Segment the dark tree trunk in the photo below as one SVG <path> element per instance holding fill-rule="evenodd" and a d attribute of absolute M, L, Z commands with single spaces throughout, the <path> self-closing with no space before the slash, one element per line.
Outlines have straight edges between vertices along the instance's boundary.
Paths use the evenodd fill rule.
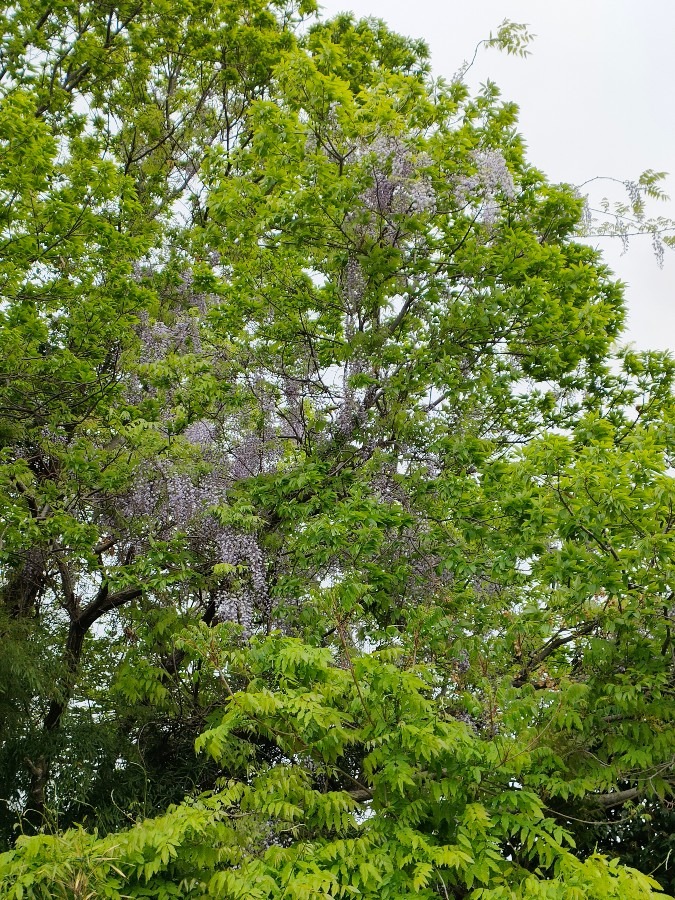
<path fill-rule="evenodd" d="M 0 596 L 3 605 L 13 619 L 27 618 L 35 613 L 37 599 L 45 587 L 45 554 L 40 548 L 33 548 L 25 554 L 22 558 L 18 558 L 16 564 L 11 571 L 1 591 Z"/>
<path fill-rule="evenodd" d="M 30 783 L 28 800 L 23 817 L 24 828 L 36 831 L 44 824 L 47 805 L 46 795 L 55 746 L 54 738 L 60 727 L 65 713 L 73 696 L 77 683 L 85 637 L 93 624 L 107 612 L 123 605 L 140 596 L 142 592 L 139 588 L 129 588 L 113 594 L 109 594 L 108 585 L 104 583 L 93 600 L 71 620 L 63 656 L 63 675 L 52 697 L 43 722 L 43 731 L 47 746 L 36 760 L 25 759 L 30 773 Z"/>

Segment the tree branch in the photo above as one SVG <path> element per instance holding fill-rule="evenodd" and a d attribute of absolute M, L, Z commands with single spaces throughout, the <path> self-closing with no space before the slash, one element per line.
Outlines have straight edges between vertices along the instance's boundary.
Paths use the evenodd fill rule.
<path fill-rule="evenodd" d="M 579 626 L 570 633 L 564 636 L 558 636 L 549 640 L 537 653 L 531 654 L 529 659 L 518 675 L 513 681 L 513 687 L 519 687 L 525 684 L 529 679 L 530 674 L 535 669 L 558 649 L 583 635 L 589 634 L 599 624 L 598 619 L 594 619 Z"/>

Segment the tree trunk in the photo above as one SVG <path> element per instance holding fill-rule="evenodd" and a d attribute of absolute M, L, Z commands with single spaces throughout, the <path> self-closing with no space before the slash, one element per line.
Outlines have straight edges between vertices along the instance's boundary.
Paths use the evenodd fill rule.
<path fill-rule="evenodd" d="M 93 600 L 71 621 L 63 657 L 64 672 L 60 682 L 50 702 L 43 724 L 43 731 L 47 746 L 36 760 L 25 759 L 31 776 L 28 800 L 23 816 L 24 827 L 37 831 L 44 823 L 46 810 L 46 794 L 55 747 L 53 738 L 60 729 L 63 717 L 73 696 L 77 682 L 85 637 L 93 624 L 107 612 L 123 605 L 141 595 L 142 591 L 137 588 L 129 588 L 113 594 L 109 594 L 108 587 L 104 582 Z"/>

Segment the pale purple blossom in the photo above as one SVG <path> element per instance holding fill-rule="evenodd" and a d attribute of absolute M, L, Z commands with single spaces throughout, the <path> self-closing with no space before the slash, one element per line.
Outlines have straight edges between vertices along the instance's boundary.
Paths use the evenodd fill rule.
<path fill-rule="evenodd" d="M 366 282 L 362 267 L 357 258 L 351 255 L 345 267 L 343 279 L 344 291 L 348 305 L 351 310 L 358 309 L 363 298 Z"/>
<path fill-rule="evenodd" d="M 392 215 L 407 215 L 433 210 L 435 203 L 435 192 L 428 176 L 419 170 L 430 164 L 427 154 L 417 154 L 403 141 L 395 137 L 380 135 L 375 140 L 359 149 L 355 157 L 371 159 L 371 186 L 362 193 L 361 198 L 364 209 L 388 221 Z M 389 234 L 391 227 L 380 223 L 377 227 Z M 371 223 L 370 230 L 375 227 L 375 223 Z"/>
<path fill-rule="evenodd" d="M 482 222 L 489 226 L 494 224 L 501 210 L 500 199 L 513 200 L 516 195 L 515 184 L 502 153 L 495 149 L 475 150 L 470 156 L 477 170 L 472 174 L 460 176 L 456 181 L 454 191 L 455 199 L 460 206 L 471 206 L 480 207 Z"/>
<path fill-rule="evenodd" d="M 143 365 L 163 360 L 171 353 L 201 352 L 201 344 L 198 318 L 194 315 L 177 314 L 172 324 L 167 324 L 161 321 L 150 322 L 147 314 L 142 314 L 141 319 L 141 326 L 140 335 L 142 347 L 139 360 Z"/>
<path fill-rule="evenodd" d="M 230 621 L 240 624 L 247 635 L 251 632 L 255 611 L 265 614 L 269 614 L 269 599 L 267 586 L 266 567 L 264 557 L 255 535 L 225 527 L 216 538 L 219 561 L 237 568 L 236 587 L 221 586 L 216 602 L 217 616 L 220 621 Z"/>
<path fill-rule="evenodd" d="M 215 423 L 205 420 L 200 420 L 190 424 L 185 430 L 183 434 L 184 438 L 190 443 L 203 449 L 212 447 L 216 439 L 217 427 Z"/>

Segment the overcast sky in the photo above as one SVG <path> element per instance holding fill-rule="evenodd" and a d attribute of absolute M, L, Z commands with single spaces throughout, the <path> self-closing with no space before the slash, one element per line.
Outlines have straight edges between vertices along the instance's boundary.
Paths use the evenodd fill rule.
<path fill-rule="evenodd" d="M 550 4 L 543 0 L 473 0 L 459 4 L 450 0 L 322 0 L 324 16 L 351 9 L 356 15 L 381 17 L 396 31 L 425 40 L 430 47 L 433 74 L 450 78 L 472 53 L 476 44 L 498 28 L 504 18 L 527 24 L 536 37 L 528 59 L 513 58 L 492 49 L 480 53 L 469 80 L 474 86 L 489 78 L 498 84 L 505 99 L 514 100 L 520 107 L 520 130 L 528 144 L 530 160 L 553 180 L 579 184 L 597 175 L 634 180 L 646 168 L 672 172 L 665 186 L 674 201 L 654 206 L 653 213 L 675 218 L 675 117 L 672 96 L 675 79 L 675 2 L 668 0 L 570 0 Z M 622 256 L 620 242 L 603 239 L 598 243 L 618 277 L 628 284 L 629 326 L 626 338 L 641 348 L 675 348 L 675 251 L 667 250 L 664 269 L 658 269 L 648 236 L 632 238 L 628 253 Z"/>

